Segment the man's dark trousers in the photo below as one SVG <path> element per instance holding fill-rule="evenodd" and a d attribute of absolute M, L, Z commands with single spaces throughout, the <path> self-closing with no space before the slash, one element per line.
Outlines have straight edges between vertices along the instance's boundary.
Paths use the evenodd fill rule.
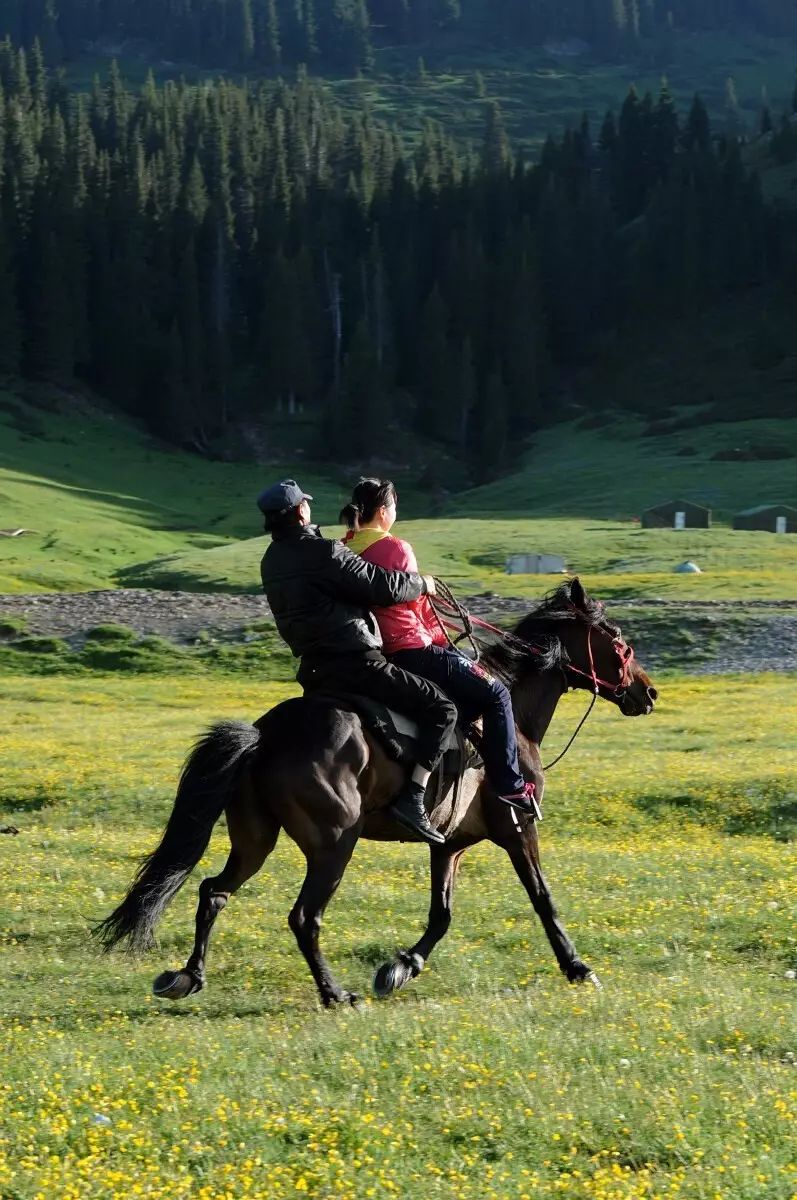
<path fill-rule="evenodd" d="M 350 654 L 304 657 L 296 678 L 307 693 L 319 692 L 334 696 L 336 691 L 370 698 L 387 706 L 416 722 L 419 727 L 417 765 L 424 769 L 433 770 L 437 766 L 457 720 L 457 708 L 431 680 L 417 676 L 389 661 L 379 651 L 369 651 L 359 655 Z"/>

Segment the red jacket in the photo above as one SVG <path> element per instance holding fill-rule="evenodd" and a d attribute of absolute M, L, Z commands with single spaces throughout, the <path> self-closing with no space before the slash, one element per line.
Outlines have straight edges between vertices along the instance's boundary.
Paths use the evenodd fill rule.
<path fill-rule="evenodd" d="M 378 623 L 386 655 L 402 650 L 425 648 L 432 645 L 448 646 L 448 640 L 438 621 L 429 598 L 425 595 L 417 600 L 372 610 Z M 414 552 L 410 544 L 392 535 L 373 530 L 364 530 L 357 533 L 349 533 L 345 539 L 347 547 L 368 562 L 386 569 L 418 573 L 418 566 Z"/>

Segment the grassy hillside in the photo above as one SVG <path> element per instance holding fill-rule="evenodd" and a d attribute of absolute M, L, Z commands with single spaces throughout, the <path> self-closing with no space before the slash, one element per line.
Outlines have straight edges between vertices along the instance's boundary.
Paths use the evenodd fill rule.
<path fill-rule="evenodd" d="M 450 515 L 554 514 L 630 520 L 649 506 L 677 496 L 711 507 L 716 521 L 727 524 L 736 512 L 760 503 L 780 501 L 797 505 L 797 418 L 708 424 L 646 437 L 647 424 L 634 416 L 616 414 L 599 429 L 585 429 L 580 422 L 555 426 L 539 434 L 518 471 L 489 485 L 458 495 L 451 505 Z M 796 457 L 773 461 L 714 461 L 716 452 L 752 445 L 790 450 Z"/>
<path fill-rule="evenodd" d="M 698 599 L 793 599 L 797 592 L 797 538 L 763 533 L 736 533 L 723 528 L 709 531 L 643 531 L 631 524 L 592 519 L 540 518 L 477 519 L 460 517 L 398 523 L 395 532 L 413 542 L 422 569 L 443 577 L 462 594 L 491 590 L 503 595 L 535 596 L 556 581 L 555 577 L 509 576 L 503 572 L 508 553 L 545 551 L 565 556 L 570 571 L 578 572 L 592 591 L 606 598 L 659 597 Z M 189 590 L 254 591 L 259 588 L 259 560 L 263 550 L 262 539 L 242 541 L 208 551 L 191 551 L 130 569 L 123 577 L 128 584 Z M 672 568 L 687 558 L 697 561 L 706 574 L 698 576 L 675 575 Z"/>
<path fill-rule="evenodd" d="M 539 435 L 521 470 L 493 484 L 454 497 L 443 518 L 400 522 L 396 531 L 413 542 L 423 569 L 445 577 L 461 591 L 493 590 L 506 594 L 539 594 L 544 580 L 503 574 L 507 555 L 523 551 L 560 553 L 598 595 L 618 598 L 638 595 L 695 598 L 731 597 L 793 599 L 797 592 L 797 537 L 731 531 L 727 523 L 735 511 L 769 500 L 797 501 L 797 475 L 794 458 L 776 462 L 713 462 L 711 456 L 721 445 L 776 439 L 797 449 L 797 421 L 739 423 L 689 431 L 688 440 L 697 453 L 688 459 L 677 454 L 685 438 L 681 433 L 652 438 L 639 437 L 643 423 L 625 417 L 598 430 L 579 429 L 572 424 L 553 427 Z M 234 543 L 207 551 L 192 550 L 131 569 L 124 578 L 139 585 L 207 590 L 256 590 L 262 539 Z M 649 505 L 680 496 L 713 506 L 718 524 L 709 531 L 641 530 L 633 520 Z M 698 577 L 673 575 L 673 567 L 686 558 L 696 560 L 706 573 Z"/>
<path fill-rule="evenodd" d="M 756 130 L 763 88 L 767 89 L 775 112 L 786 106 L 792 90 L 797 53 L 797 43 L 788 40 L 716 31 L 681 35 L 675 40 L 672 61 L 652 61 L 643 56 L 620 63 L 601 62 L 590 57 L 572 58 L 553 55 L 542 48 L 519 51 L 508 46 L 502 53 L 473 48 L 454 54 L 424 53 L 427 78 L 418 79 L 418 49 L 385 51 L 378 54 L 374 78 L 362 83 L 341 81 L 331 84 L 340 96 L 368 95 L 377 113 L 396 120 L 405 132 L 420 131 L 424 117 L 439 120 L 455 135 L 476 141 L 482 136 L 483 116 L 474 87 L 474 74 L 477 69 L 484 79 L 486 96 L 500 101 L 512 139 L 534 152 L 549 133 L 559 134 L 569 127 L 576 127 L 585 111 L 596 127 L 608 109 L 618 110 L 630 86 L 656 94 L 665 75 L 680 108 L 687 109 L 696 91 L 700 92 L 720 128 L 725 118 L 725 89 L 728 76 L 735 80 L 741 116 L 751 131 Z"/>
<path fill-rule="evenodd" d="M 797 539 L 760 533 L 734 533 L 721 524 L 710 531 L 642 531 L 632 520 L 648 505 L 678 494 L 712 505 L 721 523 L 737 510 L 769 499 L 797 502 L 794 460 L 778 462 L 715 462 L 710 459 L 718 446 L 777 441 L 797 447 L 797 420 L 713 426 L 686 434 L 695 456 L 680 457 L 684 433 L 641 438 L 642 422 L 625 418 L 594 431 L 561 424 L 542 433 L 518 472 L 501 481 L 453 498 L 443 517 L 409 521 L 423 503 L 415 492 L 400 488 L 405 520 L 396 530 L 413 541 L 424 569 L 443 575 L 462 591 L 489 589 L 512 594 L 538 594 L 546 582 L 530 577 L 508 577 L 502 572 L 508 553 L 543 550 L 564 555 L 570 568 L 584 574 L 594 590 L 608 597 L 647 595 L 703 597 L 793 598 L 797 593 Z M 40 413 L 8 401 L 0 416 L 0 528 L 26 527 L 34 532 L 16 539 L 0 538 L 0 591 L 78 590 L 119 585 L 255 592 L 259 586 L 258 562 L 264 546 L 254 499 L 264 480 L 291 470 L 290 466 L 213 463 L 157 445 L 125 422 L 87 408 L 76 414 Z M 331 526 L 358 467 L 295 467 L 316 499 L 315 514 Z M 672 567 L 688 556 L 707 571 L 700 577 L 674 576 Z"/>
<path fill-rule="evenodd" d="M 40 412 L 4 394 L 0 398 L 0 529 L 25 528 L 35 532 L 16 539 L 0 538 L 0 591 L 75 590 L 112 586 L 116 574 L 135 563 L 189 548 L 202 550 L 226 543 L 230 538 L 256 534 L 261 524 L 254 500 L 274 472 L 251 464 L 208 462 L 194 455 L 166 448 L 123 419 L 77 403 L 72 411 Z M 316 467 L 298 465 L 302 482 L 318 499 L 319 514 L 327 518 L 338 512 L 337 494 Z M 292 464 L 276 470 L 290 474 Z"/>

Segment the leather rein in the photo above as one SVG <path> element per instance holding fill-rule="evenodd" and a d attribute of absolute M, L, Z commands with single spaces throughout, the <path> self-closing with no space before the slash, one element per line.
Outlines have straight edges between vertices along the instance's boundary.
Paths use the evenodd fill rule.
<path fill-rule="evenodd" d="M 458 601 L 444 581 L 434 578 L 438 596 L 431 603 L 439 625 L 452 647 L 460 653 L 459 643 L 467 639 L 473 648 L 476 662 L 480 661 L 481 653 L 473 628 L 483 629 L 492 633 L 510 647 L 515 647 L 525 653 L 535 653 L 535 649 L 522 639 L 474 616 Z M 612 698 L 621 701 L 633 681 L 634 651 L 619 634 L 613 638 L 612 645 L 618 660 L 618 680 L 613 683 L 598 676 L 595 668 L 592 641 L 593 626 L 589 624 L 587 636 L 589 671 L 585 671 L 568 662 L 560 667 L 565 681 L 565 690 L 576 686 L 567 679 L 568 670 L 590 680 L 592 686 L 592 698 L 586 711 L 561 753 L 541 769 L 546 772 L 561 762 L 572 746 L 590 716 L 603 686 Z M 459 628 L 446 618 L 445 609 L 451 609 L 464 627 L 457 638 L 452 638 L 450 630 Z M 438 610 L 438 603 L 443 610 L 443 615 Z M 571 605 L 574 611 L 579 612 L 575 605 Z"/>

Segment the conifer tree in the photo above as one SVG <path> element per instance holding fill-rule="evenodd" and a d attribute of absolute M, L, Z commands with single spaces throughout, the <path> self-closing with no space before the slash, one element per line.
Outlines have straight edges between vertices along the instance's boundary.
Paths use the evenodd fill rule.
<path fill-rule="evenodd" d="M 180 418 L 186 427 L 194 420 L 201 419 L 203 411 L 203 382 L 205 367 L 203 350 L 204 338 L 196 257 L 196 243 L 193 234 L 186 243 L 179 261 L 176 292 L 177 304 L 176 319 L 172 327 L 171 368 L 177 364 L 177 352 L 175 338 L 179 339 L 179 351 L 180 373 L 179 388 L 175 389 L 175 412 L 179 411 Z"/>
<path fill-rule="evenodd" d="M 682 142 L 685 149 L 689 151 L 707 152 L 710 142 L 710 123 L 706 107 L 700 96 L 696 94 L 694 98 L 682 136 Z"/>
<path fill-rule="evenodd" d="M 508 429 L 506 393 L 499 371 L 494 370 L 489 376 L 483 389 L 479 405 L 479 438 L 474 450 L 474 468 L 478 479 L 484 481 L 494 477 L 506 467 Z"/>
<path fill-rule="evenodd" d="M 4 231 L 0 225 L 0 379 L 6 382 L 18 376 L 21 368 L 21 333 L 15 274 L 12 268 Z"/>
<path fill-rule="evenodd" d="M 452 431 L 457 438 L 461 452 L 467 451 L 470 438 L 474 407 L 477 395 L 476 376 L 473 358 L 473 351 L 470 339 L 466 338 L 459 347 L 452 347 L 450 367 L 452 382 L 452 391 L 455 401 L 455 406 L 451 415 Z"/>
<path fill-rule="evenodd" d="M 450 387 L 450 353 L 448 341 L 450 316 L 439 290 L 435 287 L 424 305 L 421 316 L 419 347 L 419 398 L 417 414 L 417 426 L 419 431 L 431 437 L 456 437 L 456 430 L 449 407 Z"/>
<path fill-rule="evenodd" d="M 389 400 L 380 371 L 374 346 L 364 321 L 360 321 L 355 328 L 344 363 L 340 412 L 334 426 L 333 442 L 339 454 L 349 454 L 353 457 L 370 456 L 389 444 Z"/>
<path fill-rule="evenodd" d="M 252 12 L 252 0 L 227 0 L 227 34 L 234 62 L 241 67 L 246 67 L 253 58 L 255 49 L 255 36 Z"/>
<path fill-rule="evenodd" d="M 500 104 L 494 100 L 488 102 L 486 106 L 485 127 L 482 150 L 482 167 L 486 175 L 502 171 L 509 166 L 511 154 Z"/>
<path fill-rule="evenodd" d="M 735 82 L 731 75 L 726 79 L 725 90 L 725 134 L 728 139 L 735 140 L 740 137 L 743 127 L 743 121 L 741 116 Z"/>

